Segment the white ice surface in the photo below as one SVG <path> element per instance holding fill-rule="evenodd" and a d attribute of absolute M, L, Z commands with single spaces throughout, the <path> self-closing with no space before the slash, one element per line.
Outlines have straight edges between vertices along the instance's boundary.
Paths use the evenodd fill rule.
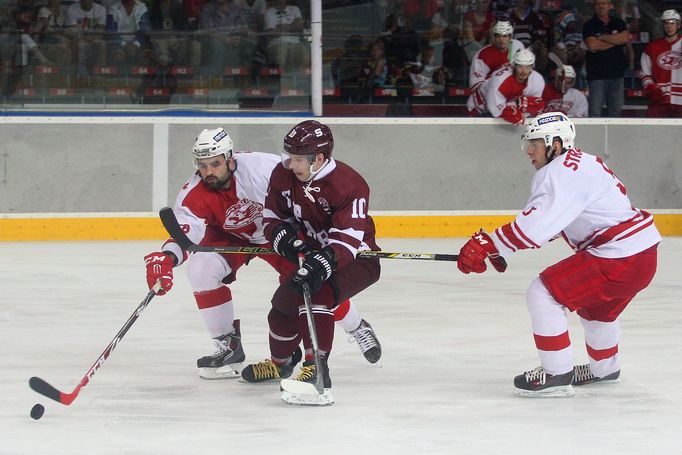
<path fill-rule="evenodd" d="M 322 408 L 291 407 L 281 403 L 277 384 L 255 386 L 231 380 L 208 381 L 197 378 L 195 359 L 212 351 L 212 345 L 202 326 L 183 269 L 176 270 L 175 286 L 169 295 L 154 300 L 71 406 L 64 406 L 36 394 L 28 386 L 28 377 L 40 376 L 64 392 L 71 392 L 147 292 L 142 257 L 159 246 L 159 242 L 78 242 L 0 243 L 0 454 L 344 454 L 682 454 L 682 329 L 681 238 L 665 238 L 659 250 L 659 271 L 651 286 L 633 301 L 622 316 L 622 383 L 578 388 L 574 397 L 555 399 L 522 399 L 511 394 L 513 376 L 538 365 L 524 299 L 528 281 L 546 266 L 571 253 L 560 241 L 510 258 L 508 272 L 465 276 L 458 272 L 454 263 L 384 259 L 381 280 L 353 300 L 375 329 L 383 345 L 383 368 L 371 367 L 339 328 L 330 364 L 336 405 Z M 248 363 L 268 357 L 266 315 L 277 278 L 263 261 L 254 261 L 241 271 L 232 293 L 241 320 Z M 392 239 L 379 242 L 386 251 L 456 253 L 464 239 Z M 581 326 L 572 314 L 571 331 L 577 363 L 586 361 Z M 40 421 L 31 420 L 28 410 L 39 401 L 47 407 Z"/>

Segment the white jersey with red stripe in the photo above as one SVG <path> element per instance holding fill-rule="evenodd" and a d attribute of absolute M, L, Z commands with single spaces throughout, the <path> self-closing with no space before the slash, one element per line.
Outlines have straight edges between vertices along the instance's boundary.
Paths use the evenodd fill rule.
<path fill-rule="evenodd" d="M 643 52 L 640 59 L 641 67 L 640 76 L 644 88 L 651 84 L 655 83 L 664 95 L 664 102 L 671 104 L 682 105 L 682 37 L 679 37 L 677 40 L 671 43 L 664 38 L 659 39 L 649 43 Z"/>
<path fill-rule="evenodd" d="M 642 251 L 660 242 L 661 237 L 655 226 L 652 215 L 632 206 L 624 186 L 600 158 L 583 152 L 578 149 L 570 149 L 565 153 L 555 158 L 536 173 L 531 185 L 531 195 L 524 210 L 512 222 L 497 229 L 491 237 L 503 257 L 519 250 L 540 247 L 547 242 L 561 235 L 575 251 L 584 250 L 595 256 L 606 258 L 618 258 L 627 257 Z"/>
<path fill-rule="evenodd" d="M 533 70 L 524 84 L 517 81 L 514 75 L 514 69 L 512 65 L 504 65 L 488 79 L 473 88 L 470 96 L 467 101 L 467 106 L 470 111 L 478 113 L 488 112 L 494 117 L 499 117 L 507 105 L 517 98 L 524 96 L 541 98 L 545 85 L 544 79 L 537 71 Z"/>
<path fill-rule="evenodd" d="M 561 93 L 552 85 L 547 84 L 543 92 L 543 99 L 545 103 L 544 113 L 557 112 L 562 112 L 572 118 L 584 118 L 588 116 L 588 103 L 587 98 L 584 93 L 576 89 L 572 88 L 567 89 L 565 93 Z"/>
<path fill-rule="evenodd" d="M 267 193 L 270 176 L 275 166 L 281 162 L 281 158 L 274 154 L 255 152 L 236 152 L 233 156 L 238 166 L 232 176 L 232 181 L 229 190 L 213 190 L 203 182 L 198 172 L 194 173 L 182 188 L 176 199 L 173 211 L 184 231 L 194 243 L 200 244 L 210 235 L 213 241 L 217 235 L 236 244 L 251 245 L 264 245 L 268 244 L 263 231 L 263 209 Z M 173 252 L 181 263 L 184 257 L 180 247 L 170 238 L 163 246 L 163 250 Z"/>
<path fill-rule="evenodd" d="M 510 42 L 507 50 L 501 51 L 492 44 L 485 46 L 477 51 L 472 59 L 469 77 L 469 86 L 473 87 L 478 84 L 489 78 L 491 74 L 504 65 L 509 63 L 513 55 L 519 50 L 523 49 L 524 45 L 520 41 L 512 39 Z"/>

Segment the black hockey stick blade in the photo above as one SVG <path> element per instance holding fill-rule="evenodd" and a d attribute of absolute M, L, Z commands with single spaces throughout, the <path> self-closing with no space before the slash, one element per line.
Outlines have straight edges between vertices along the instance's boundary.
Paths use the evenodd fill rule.
<path fill-rule="evenodd" d="M 178 245 L 184 250 L 191 250 L 191 247 L 195 245 L 187 236 L 183 231 L 176 218 L 172 208 L 168 207 L 164 207 L 158 212 L 163 225 L 169 234 Z"/>
<path fill-rule="evenodd" d="M 29 384 L 30 388 L 36 392 L 45 396 L 55 401 L 60 402 L 66 404 L 62 399 L 62 393 L 57 389 L 42 379 L 34 376 L 29 379 Z"/>

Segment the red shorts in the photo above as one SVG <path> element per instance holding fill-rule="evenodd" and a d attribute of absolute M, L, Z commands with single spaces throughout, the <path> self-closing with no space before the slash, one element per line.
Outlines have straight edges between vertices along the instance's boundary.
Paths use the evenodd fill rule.
<path fill-rule="evenodd" d="M 655 275 L 657 262 L 657 244 L 648 249 L 629 257 L 610 259 L 597 257 L 582 251 L 546 269 L 539 276 L 555 300 L 572 311 L 576 311 L 583 319 L 607 322 L 614 321 L 638 292 L 647 287 Z"/>

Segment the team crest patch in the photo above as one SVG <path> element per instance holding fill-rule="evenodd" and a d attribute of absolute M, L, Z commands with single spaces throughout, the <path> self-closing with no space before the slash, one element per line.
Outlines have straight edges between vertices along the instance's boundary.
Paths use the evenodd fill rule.
<path fill-rule="evenodd" d="M 319 199 L 318 197 L 318 202 L 322 208 L 327 214 L 331 214 L 331 209 L 328 202 L 324 198 L 320 197 Z"/>
<path fill-rule="evenodd" d="M 262 216 L 263 205 L 247 199 L 243 199 L 238 202 L 227 209 L 225 216 L 225 220 L 223 228 L 226 230 L 231 230 L 240 229 L 253 223 Z"/>

